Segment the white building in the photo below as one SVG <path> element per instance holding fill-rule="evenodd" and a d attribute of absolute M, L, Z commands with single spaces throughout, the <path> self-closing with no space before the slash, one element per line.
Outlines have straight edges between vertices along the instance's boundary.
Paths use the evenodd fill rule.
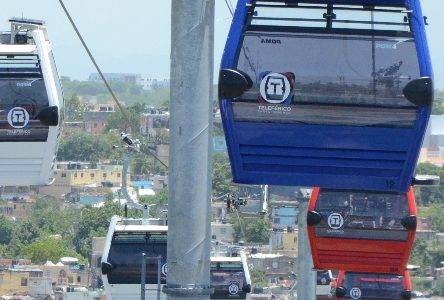
<path fill-rule="evenodd" d="M 166 78 L 157 78 L 147 74 L 142 74 L 137 77 L 136 84 L 142 86 L 143 90 L 151 90 L 163 88 L 168 88 L 170 85 L 170 80 Z"/>

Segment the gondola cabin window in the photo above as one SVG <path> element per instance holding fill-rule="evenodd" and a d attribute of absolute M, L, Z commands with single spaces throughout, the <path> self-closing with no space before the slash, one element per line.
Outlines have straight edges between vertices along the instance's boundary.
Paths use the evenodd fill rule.
<path fill-rule="evenodd" d="M 410 30 L 408 14 L 400 8 L 333 5 L 314 5 L 306 4 L 291 8 L 278 5 L 259 3 L 249 19 L 239 49 L 237 69 L 247 74 L 254 86 L 233 102 L 234 121 L 303 124 L 338 125 L 412 128 L 417 118 L 418 107 L 403 96 L 403 88 L 412 80 L 420 77 L 415 41 Z"/>
<path fill-rule="evenodd" d="M 47 91 L 40 66 L 39 57 L 36 55 L 25 55 L 4 56 L 0 56 L 0 142 L 47 142 L 49 127 L 42 124 L 38 118 L 39 112 L 48 107 L 49 103 Z"/>
<path fill-rule="evenodd" d="M 322 189 L 316 205 L 316 211 L 322 216 L 322 220 L 315 228 L 316 236 L 321 237 L 376 240 L 407 241 L 409 232 L 402 224 L 403 218 L 409 215 L 408 204 L 407 198 L 405 194 L 388 194 L 369 192 L 331 191 Z"/>
<path fill-rule="evenodd" d="M 145 253 L 147 258 L 156 258 L 160 256 L 162 266 L 166 264 L 167 246 L 167 237 L 166 233 L 149 233 L 143 234 L 131 233 L 115 233 L 111 245 L 108 260 L 114 267 L 113 271 L 108 274 L 108 282 L 111 284 L 141 284 L 141 275 L 142 253 Z M 157 259 L 147 259 L 146 272 L 147 270 L 146 284 L 157 284 L 158 272 Z M 161 273 L 161 282 L 163 285 L 166 281 L 166 274 Z"/>

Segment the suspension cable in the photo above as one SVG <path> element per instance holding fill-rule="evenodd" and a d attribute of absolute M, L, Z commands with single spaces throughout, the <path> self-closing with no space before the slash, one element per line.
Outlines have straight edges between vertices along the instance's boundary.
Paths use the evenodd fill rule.
<path fill-rule="evenodd" d="M 81 42 L 89 57 L 96 69 L 110 94 L 124 116 L 126 120 L 127 123 L 128 121 L 128 116 L 125 109 L 123 107 L 115 94 L 112 89 L 106 78 L 100 68 L 91 52 L 83 38 L 75 23 L 66 7 L 63 2 L 62 0 L 58 0 L 73 28 Z"/>
<path fill-rule="evenodd" d="M 105 85 L 108 91 L 124 117 L 125 121 L 125 127 L 129 129 L 129 118 L 126 109 L 122 106 L 120 102 L 107 80 L 89 48 L 87 45 L 80 32 L 64 3 L 63 0 L 58 0 L 64 12 L 82 44 L 90 59 L 96 69 L 98 73 Z M 168 167 L 159 157 L 149 150 L 148 150 L 147 154 L 151 155 L 153 157 L 159 162 L 166 168 Z"/>

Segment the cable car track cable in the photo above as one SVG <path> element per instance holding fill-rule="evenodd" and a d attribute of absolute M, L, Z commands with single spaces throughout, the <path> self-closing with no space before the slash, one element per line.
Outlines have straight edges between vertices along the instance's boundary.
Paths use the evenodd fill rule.
<path fill-rule="evenodd" d="M 122 105 L 114 92 L 111 87 L 98 64 L 95 59 L 93 55 L 82 36 L 71 15 L 65 5 L 63 0 L 58 0 L 64 12 L 82 44 L 90 59 L 99 74 L 107 89 L 114 101 L 117 105 L 125 120 L 125 128 L 130 128 L 129 123 L 129 118 L 126 109 Z M 168 165 L 163 162 L 160 158 L 149 150 L 146 153 L 152 156 L 166 168 L 168 169 Z"/>

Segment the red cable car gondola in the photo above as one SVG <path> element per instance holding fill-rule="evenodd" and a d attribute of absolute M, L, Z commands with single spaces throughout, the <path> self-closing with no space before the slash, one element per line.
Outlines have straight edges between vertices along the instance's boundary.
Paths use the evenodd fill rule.
<path fill-rule="evenodd" d="M 340 271 L 338 276 L 336 290 L 335 292 L 337 299 L 387 299 L 396 300 L 401 299 L 406 300 L 412 298 L 412 285 L 410 276 L 408 271 L 404 271 L 403 276 L 396 274 L 356 273 Z"/>
<path fill-rule="evenodd" d="M 365 191 L 349 191 L 314 188 L 309 204 L 307 219 L 309 237 L 315 269 L 341 269 L 357 272 L 386 273 L 396 273 L 401 274 L 405 270 L 414 241 L 416 226 L 416 218 L 417 212 L 413 188 L 410 188 L 406 194 L 371 192 Z"/>

